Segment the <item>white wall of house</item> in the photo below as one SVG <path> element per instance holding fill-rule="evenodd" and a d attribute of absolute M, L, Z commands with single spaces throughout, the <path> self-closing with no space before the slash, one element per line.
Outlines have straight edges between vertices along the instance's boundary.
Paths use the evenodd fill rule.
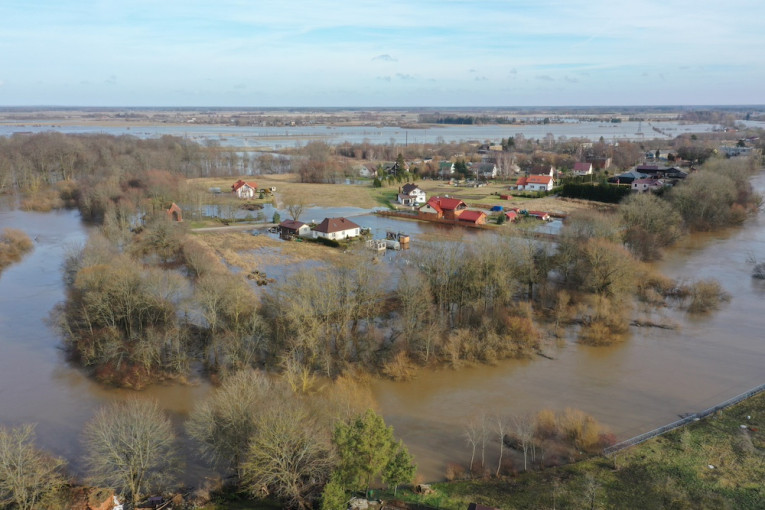
<path fill-rule="evenodd" d="M 254 198 L 256 190 L 253 188 L 245 184 L 236 190 L 236 195 L 237 193 L 238 198 Z"/>
<path fill-rule="evenodd" d="M 356 237 L 360 235 L 360 228 L 354 228 L 341 231 L 328 233 L 319 232 L 315 230 L 313 232 L 313 238 L 317 238 L 322 237 L 328 239 L 336 240 L 340 240 L 353 237 Z"/>

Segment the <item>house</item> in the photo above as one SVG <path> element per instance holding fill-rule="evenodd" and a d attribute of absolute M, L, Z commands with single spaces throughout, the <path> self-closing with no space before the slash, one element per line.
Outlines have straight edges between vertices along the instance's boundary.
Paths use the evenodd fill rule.
<path fill-rule="evenodd" d="M 648 174 L 640 173 L 635 171 L 631 171 L 609 178 L 608 181 L 609 183 L 624 184 L 631 184 L 634 180 L 647 178 L 650 176 Z"/>
<path fill-rule="evenodd" d="M 246 198 L 250 199 L 255 197 L 258 192 L 257 184 L 254 182 L 246 182 L 242 180 L 238 180 L 231 188 L 233 193 L 239 198 Z"/>
<path fill-rule="evenodd" d="M 322 222 L 317 225 L 313 231 L 313 238 L 323 238 L 335 240 L 339 240 L 359 236 L 361 229 L 357 224 L 345 218 L 325 218 Z"/>
<path fill-rule="evenodd" d="M 399 189 L 398 200 L 399 204 L 412 206 L 426 203 L 426 193 L 420 189 L 418 185 L 412 183 L 408 183 Z"/>
<path fill-rule="evenodd" d="M 174 201 L 166 211 L 167 214 L 171 221 L 179 222 L 183 222 L 181 209 Z"/>
<path fill-rule="evenodd" d="M 531 175 L 527 177 L 522 177 L 517 180 L 516 184 L 517 190 L 534 191 L 549 191 L 553 189 L 554 183 L 553 177 L 546 175 Z"/>
<path fill-rule="evenodd" d="M 479 163 L 471 167 L 471 170 L 475 173 L 476 177 L 487 179 L 493 179 L 497 177 L 498 171 L 497 165 L 493 163 Z"/>
<path fill-rule="evenodd" d="M 555 168 L 551 165 L 543 164 L 541 165 L 534 165 L 529 172 L 530 175 L 546 175 L 554 178 L 555 172 Z"/>
<path fill-rule="evenodd" d="M 288 219 L 283 221 L 279 224 L 279 231 L 281 236 L 300 236 L 304 237 L 312 235 L 311 234 L 310 226 L 308 224 L 295 220 Z"/>
<path fill-rule="evenodd" d="M 368 167 L 365 165 L 357 165 L 354 169 L 360 177 L 369 178 L 377 177 L 377 170 L 373 168 Z"/>
<path fill-rule="evenodd" d="M 448 177 L 454 174 L 455 170 L 455 166 L 453 162 L 445 161 L 439 163 L 439 169 L 438 174 L 442 177 Z"/>
<path fill-rule="evenodd" d="M 594 169 L 600 170 L 604 170 L 609 168 L 612 163 L 612 159 L 609 157 L 587 157 L 586 160 L 587 162 L 592 163 Z"/>
<path fill-rule="evenodd" d="M 661 188 L 664 186 L 664 182 L 660 179 L 650 178 L 643 178 L 639 179 L 632 180 L 632 185 L 631 187 L 632 191 L 640 192 L 644 192 L 653 191 Z"/>
<path fill-rule="evenodd" d="M 428 216 L 435 216 L 436 218 L 457 219 L 467 207 L 467 206 L 462 200 L 445 197 L 433 197 L 426 202 L 428 203 L 419 209 L 420 214 Z"/>
<path fill-rule="evenodd" d="M 586 162 L 575 162 L 572 172 L 575 175 L 580 176 L 591 175 L 593 172 L 593 167 L 592 163 Z"/>
<path fill-rule="evenodd" d="M 470 224 L 478 225 L 485 224 L 487 216 L 483 211 L 471 210 L 464 210 L 458 217 L 458 221 L 463 222 Z"/>
<path fill-rule="evenodd" d="M 387 175 L 396 175 L 400 173 L 405 172 L 409 170 L 409 166 L 405 161 L 402 167 L 400 167 L 398 161 L 390 163 L 383 164 L 384 173 Z"/>

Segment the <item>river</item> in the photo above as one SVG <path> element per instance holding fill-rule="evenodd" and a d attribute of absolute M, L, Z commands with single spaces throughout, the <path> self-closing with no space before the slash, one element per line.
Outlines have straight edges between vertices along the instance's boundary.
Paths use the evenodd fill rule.
<path fill-rule="evenodd" d="M 520 414 L 545 408 L 562 409 L 573 406 L 593 415 L 623 439 L 675 420 L 678 414 L 700 410 L 761 384 L 765 376 L 765 284 L 751 280 L 751 258 L 765 259 L 765 217 L 749 219 L 741 228 L 714 234 L 690 236 L 658 265 L 667 275 L 682 278 L 716 277 L 732 295 L 732 301 L 707 317 L 690 317 L 672 311 L 666 314 L 681 327 L 675 331 L 634 327 L 628 341 L 609 347 L 587 347 L 572 341 L 550 351 L 554 359 L 516 360 L 459 370 L 425 370 L 412 382 L 374 381 L 373 391 L 386 420 L 409 446 L 425 479 L 442 479 L 446 461 L 464 461 L 469 453 L 464 437 L 464 425 L 481 414 Z M 50 323 L 51 310 L 66 297 L 60 268 L 68 248 L 83 243 L 89 233 L 74 210 L 39 214 L 0 208 L 0 228 L 20 228 L 35 240 L 35 249 L 20 262 L 5 269 L 0 278 L 0 424 L 36 423 L 39 445 L 67 458 L 77 471 L 82 426 L 102 404 L 134 393 L 97 385 L 66 361 L 60 348 L 60 338 Z M 146 398 L 157 398 L 179 427 L 195 403 L 211 390 L 201 377 L 188 385 L 170 384 L 153 386 L 139 394 Z M 765 173 L 753 179 L 756 189 L 765 192 Z M 190 482 L 202 471 L 192 463 L 186 471 Z M 371 227 L 388 228 L 388 222 L 372 219 Z"/>

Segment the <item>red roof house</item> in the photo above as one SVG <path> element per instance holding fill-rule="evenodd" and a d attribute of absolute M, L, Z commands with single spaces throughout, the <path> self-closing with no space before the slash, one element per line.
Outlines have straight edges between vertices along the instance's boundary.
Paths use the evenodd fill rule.
<path fill-rule="evenodd" d="M 459 215 L 458 219 L 460 222 L 464 222 L 477 225 L 481 224 L 485 224 L 487 216 L 483 211 L 469 210 L 465 210 Z"/>
<path fill-rule="evenodd" d="M 427 203 L 427 204 L 419 209 L 420 213 L 427 215 L 434 215 L 439 218 L 453 219 L 457 219 L 468 206 L 461 200 L 453 198 L 439 197 L 432 197 Z"/>
<path fill-rule="evenodd" d="M 257 182 L 246 182 L 240 179 L 232 185 L 232 192 L 237 195 L 238 198 L 253 198 L 257 192 Z"/>

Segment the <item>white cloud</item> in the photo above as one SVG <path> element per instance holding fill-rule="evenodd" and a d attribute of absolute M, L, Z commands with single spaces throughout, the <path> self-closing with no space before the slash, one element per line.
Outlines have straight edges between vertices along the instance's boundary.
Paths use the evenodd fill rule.
<path fill-rule="evenodd" d="M 390 55 L 388 54 L 382 54 L 372 58 L 373 61 L 395 62 L 399 61 L 398 60 Z"/>

